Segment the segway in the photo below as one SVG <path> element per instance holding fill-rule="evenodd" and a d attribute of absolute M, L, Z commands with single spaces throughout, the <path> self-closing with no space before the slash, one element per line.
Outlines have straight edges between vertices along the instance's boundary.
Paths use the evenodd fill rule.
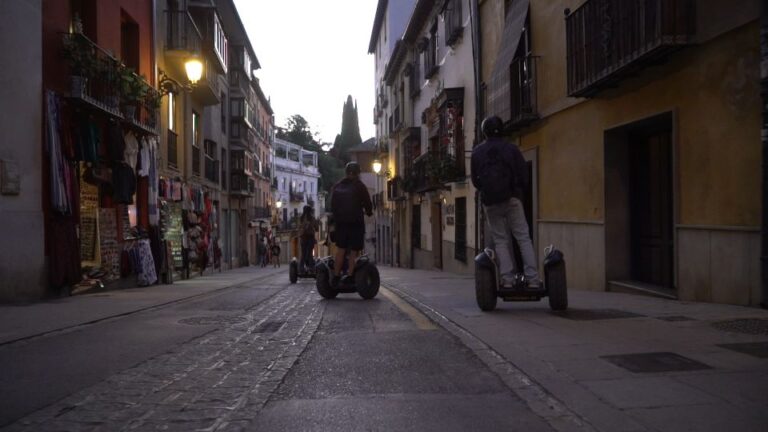
<path fill-rule="evenodd" d="M 343 276 L 337 287 L 332 286 L 332 279 L 334 264 L 334 258 L 331 256 L 323 258 L 317 261 L 315 272 L 316 274 L 316 285 L 318 293 L 325 299 L 333 299 L 340 293 L 357 293 L 364 299 L 373 299 L 378 294 L 380 285 L 380 277 L 379 272 L 375 264 L 371 262 L 367 255 L 362 255 L 357 259 L 354 271 L 352 276 Z"/>
<path fill-rule="evenodd" d="M 315 269 L 317 260 L 313 258 L 314 264 L 309 266 L 300 265 L 299 260 L 295 257 L 293 257 L 289 265 L 289 279 L 291 284 L 296 284 L 299 278 L 310 278 L 314 279 L 316 275 Z"/>
<path fill-rule="evenodd" d="M 538 289 L 529 289 L 527 280 L 522 272 L 515 273 L 513 287 L 504 287 L 499 270 L 495 251 L 491 248 L 486 248 L 475 257 L 475 277 L 476 299 L 481 311 L 491 311 L 495 309 L 498 297 L 505 301 L 538 301 L 548 296 L 550 308 L 555 311 L 561 311 L 567 309 L 568 304 L 565 263 L 563 253 L 550 245 L 545 249 L 544 270 L 544 277 L 543 284 Z M 517 262 L 516 269 L 523 269 L 521 260 L 517 253 L 512 255 Z"/>

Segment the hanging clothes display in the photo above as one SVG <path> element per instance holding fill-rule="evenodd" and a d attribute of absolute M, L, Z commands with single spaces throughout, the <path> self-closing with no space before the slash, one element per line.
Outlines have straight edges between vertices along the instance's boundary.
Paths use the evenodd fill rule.
<path fill-rule="evenodd" d="M 133 132 L 128 131 L 124 138 L 125 145 L 125 149 L 123 157 L 123 161 L 133 170 L 136 171 L 138 159 L 139 151 L 139 141 Z"/>
<path fill-rule="evenodd" d="M 129 166 L 122 162 L 113 163 L 112 174 L 113 197 L 116 202 L 122 204 L 133 204 L 133 196 L 136 191 L 136 178 L 133 171 Z"/>
<path fill-rule="evenodd" d="M 48 91 L 46 95 L 46 139 L 47 149 L 50 160 L 50 175 L 51 199 L 52 209 L 64 214 L 68 214 L 72 212 L 72 196 L 71 192 L 72 182 L 72 169 L 62 152 L 61 143 L 60 123 L 59 119 L 60 101 L 54 92 Z"/>
<path fill-rule="evenodd" d="M 124 250 L 128 255 L 130 263 L 130 268 L 137 274 L 139 286 L 147 286 L 157 282 L 157 276 L 154 258 L 152 253 L 149 239 L 141 239 L 129 242 L 124 245 Z"/>
<path fill-rule="evenodd" d="M 148 149 L 148 170 L 147 175 L 149 179 L 148 184 L 148 210 L 149 224 L 152 226 L 157 226 L 159 222 L 159 210 L 158 206 L 159 194 L 159 179 L 157 161 L 158 142 L 156 137 L 147 138 L 146 145 Z"/>

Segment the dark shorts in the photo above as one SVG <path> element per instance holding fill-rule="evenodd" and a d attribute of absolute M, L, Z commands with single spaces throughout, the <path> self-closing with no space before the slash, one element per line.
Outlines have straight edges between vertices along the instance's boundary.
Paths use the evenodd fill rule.
<path fill-rule="evenodd" d="M 364 224 L 357 224 L 339 223 L 337 222 L 335 226 L 334 241 L 338 248 L 349 249 L 356 251 L 360 251 L 364 249 L 365 226 Z"/>

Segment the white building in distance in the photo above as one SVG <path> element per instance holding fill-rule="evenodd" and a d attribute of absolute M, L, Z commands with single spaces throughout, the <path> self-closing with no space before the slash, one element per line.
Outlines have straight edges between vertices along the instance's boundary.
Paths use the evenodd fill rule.
<path fill-rule="evenodd" d="M 300 216 L 305 205 L 309 205 L 315 208 L 315 215 L 318 216 L 324 209 L 317 207 L 322 205 L 318 197 L 319 180 L 320 176 L 317 152 L 306 150 L 299 145 L 275 137 L 273 146 L 274 176 L 274 181 L 276 181 L 275 202 L 280 202 L 279 219 L 281 228 L 287 228 L 294 217 Z"/>

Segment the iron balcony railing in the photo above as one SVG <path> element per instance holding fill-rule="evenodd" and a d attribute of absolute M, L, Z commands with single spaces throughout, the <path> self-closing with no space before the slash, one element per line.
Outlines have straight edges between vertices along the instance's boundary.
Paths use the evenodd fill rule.
<path fill-rule="evenodd" d="M 253 180 L 248 175 L 239 173 L 232 173 L 230 176 L 230 193 L 236 195 L 248 196 L 252 196 L 255 189 L 255 184 Z"/>
<path fill-rule="evenodd" d="M 166 22 L 166 50 L 171 51 L 180 51 L 188 53 L 201 53 L 202 37 L 200 32 L 187 10 L 165 10 Z"/>
<path fill-rule="evenodd" d="M 537 102 L 536 57 L 533 56 L 517 57 L 512 63 L 510 69 L 510 95 L 511 99 L 510 108 L 511 108 L 510 125 L 513 129 L 523 127 L 538 119 Z"/>
<path fill-rule="evenodd" d="M 566 17 L 567 55 L 567 75 L 568 93 L 572 96 L 590 96 L 648 64 L 654 62 L 673 51 L 692 43 L 696 20 L 695 0 L 589 0 Z"/>
<path fill-rule="evenodd" d="M 271 209 L 268 207 L 257 207 L 253 208 L 250 215 L 252 219 L 269 218 L 271 217 Z"/>

